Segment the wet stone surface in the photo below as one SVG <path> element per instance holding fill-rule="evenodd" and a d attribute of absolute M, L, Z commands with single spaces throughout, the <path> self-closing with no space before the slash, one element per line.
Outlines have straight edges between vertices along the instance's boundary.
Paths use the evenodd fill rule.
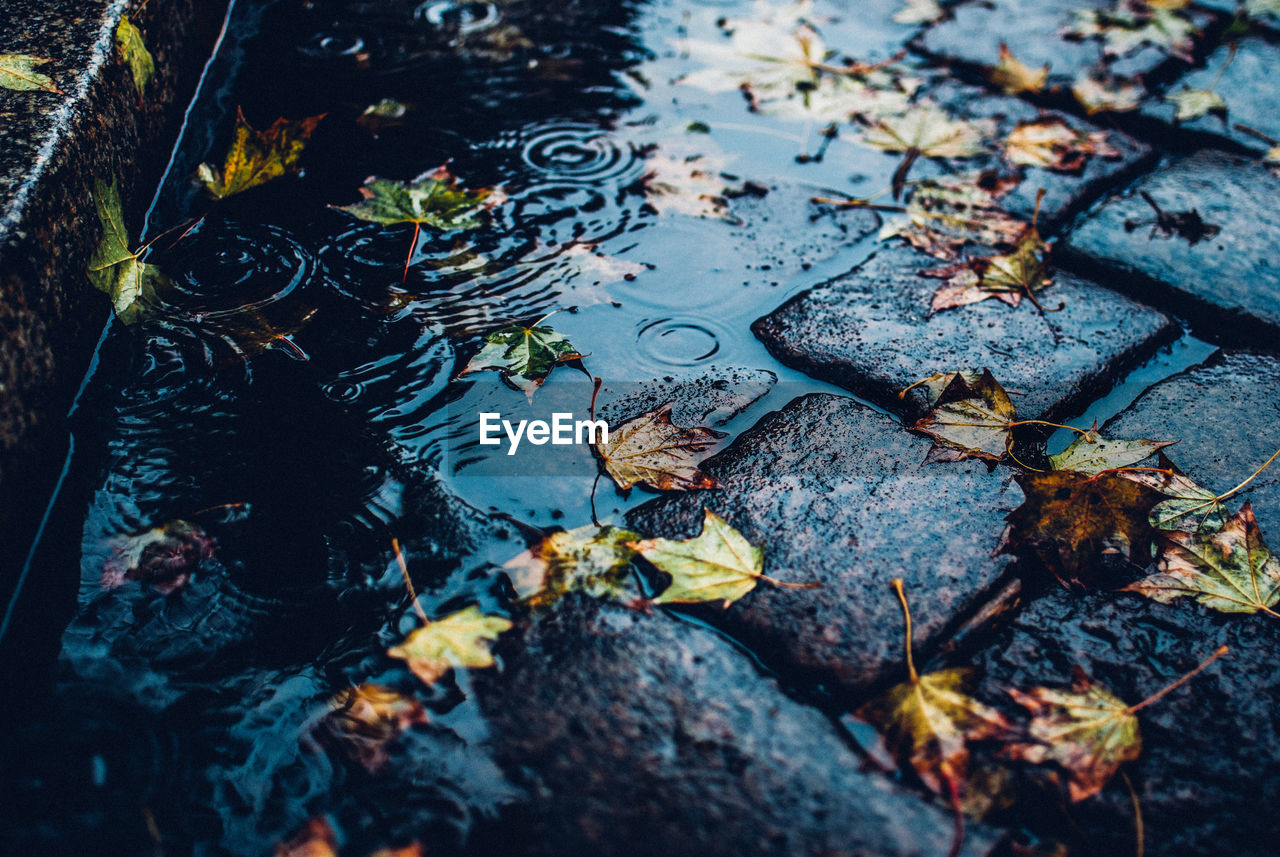
<path fill-rule="evenodd" d="M 1108 0 L 1068 0 L 1052 3 L 1028 3 L 1017 0 L 971 0 L 952 7 L 950 18 L 926 30 L 920 40 L 920 47 L 929 54 L 973 66 L 994 66 L 999 62 L 999 44 L 1006 43 L 1021 61 L 1034 68 L 1047 64 L 1051 66 L 1049 83 L 1070 85 L 1075 78 L 1098 63 L 1103 58 L 1103 43 L 1095 39 L 1072 41 L 1062 38 L 1061 31 L 1073 24 L 1077 12 L 1109 9 L 1115 4 Z M 1119 76 L 1148 75 L 1160 69 L 1169 59 L 1167 54 L 1149 45 L 1113 62 L 1110 69 Z M 1202 28 L 1212 23 L 1212 16 L 1195 10 L 1191 19 Z"/>
<path fill-rule="evenodd" d="M 917 416 L 924 403 L 919 393 L 900 401 L 898 393 L 918 380 L 941 371 L 989 368 L 1007 389 L 1022 393 L 1012 399 L 1022 419 L 1063 417 L 1106 390 L 1123 372 L 1176 334 L 1175 323 L 1162 314 L 1089 281 L 1059 270 L 1054 273 L 1054 285 L 1041 293 L 1041 300 L 1050 307 L 1065 304 L 1061 312 L 1041 313 L 1026 299 L 1015 309 L 993 300 L 930 314 L 930 299 L 943 280 L 919 275 L 939 263 L 908 248 L 886 248 L 853 272 L 801 294 L 755 323 L 752 329 L 778 359 L 815 377 L 838 384 L 882 406 Z"/>
<path fill-rule="evenodd" d="M 1206 58 L 1204 66 L 1179 77 L 1164 90 L 1164 98 L 1152 98 L 1144 104 L 1140 115 L 1172 126 L 1192 139 L 1214 145 L 1224 138 L 1234 144 L 1265 153 L 1273 145 L 1264 138 L 1280 139 L 1280 96 L 1270 84 L 1273 69 L 1280 60 L 1280 45 L 1259 35 L 1239 40 L 1233 58 L 1230 46 L 1224 44 Z M 1225 114 L 1213 113 L 1182 121 L 1176 120 L 1176 105 L 1165 99 L 1185 89 L 1208 89 L 1222 96 L 1228 106 Z M 1263 138 L 1240 130 L 1241 124 L 1261 133 Z M 1151 135 L 1159 135 L 1160 129 L 1151 129 Z"/>
<path fill-rule="evenodd" d="M 713 367 L 701 372 L 666 376 L 642 382 L 606 384 L 601 387 L 596 415 L 613 426 L 632 419 L 668 403 L 672 404 L 672 420 L 677 426 L 721 425 L 733 418 L 769 392 L 778 379 L 773 372 L 740 367 Z"/>
<path fill-rule="evenodd" d="M 503 853 L 631 855 L 645 853 L 680 855 L 737 855 L 755 853 L 798 855 L 934 855 L 946 853 L 951 841 L 950 815 L 878 776 L 862 771 L 860 760 L 824 714 L 790 700 L 726 639 L 661 611 L 648 614 L 572 596 L 534 620 L 520 641 L 502 646 L 503 672 L 475 675 L 480 704 L 489 716 L 494 757 L 532 797 L 528 803 L 508 815 L 509 831 L 497 834 Z M 964 855 L 985 855 L 996 841 L 989 830 L 976 825 L 967 831 Z"/>
<path fill-rule="evenodd" d="M 788 582 L 821 582 L 816 590 L 788 590 L 762 584 L 724 611 L 714 607 L 698 612 L 786 672 L 856 692 L 901 675 L 903 660 L 901 614 L 889 581 L 901 576 L 912 594 L 917 644 L 926 651 L 942 638 L 944 631 L 976 606 L 1009 566 L 1009 558 L 992 556 L 1003 530 L 1003 515 L 1022 500 L 1003 468 L 990 473 L 982 463 L 924 464 L 931 442 L 906 432 L 893 419 L 851 399 L 824 394 L 801 397 L 761 421 L 703 467 L 724 485 L 721 491 L 659 498 L 630 513 L 628 526 L 645 534 L 684 539 L 700 531 L 704 506 L 721 515 L 755 544 L 765 544 L 765 573 Z"/>
<path fill-rule="evenodd" d="M 1147 176 L 1120 195 L 1109 200 L 1072 232 L 1063 245 L 1063 261 L 1160 305 L 1186 312 L 1195 333 L 1231 335 L 1237 343 L 1243 335 L 1271 339 L 1280 325 L 1280 270 L 1275 267 L 1273 249 L 1280 240 L 1280 215 L 1274 203 L 1280 191 L 1280 179 L 1254 161 L 1210 150 L 1175 161 Z M 1195 210 L 1203 223 L 1218 230 L 1212 234 L 1192 226 L 1181 236 L 1177 228 L 1164 229 L 1144 193 L 1169 217 Z"/>
<path fill-rule="evenodd" d="M 1269 616 L 1224 615 L 1187 602 L 1165 606 L 1135 595 L 1104 593 L 1078 595 L 1057 589 L 1030 604 L 976 659 L 985 674 L 984 690 L 996 699 L 1009 687 L 1069 686 L 1073 668 L 1080 667 L 1129 704 L 1136 704 L 1190 670 L 1222 644 L 1231 651 L 1185 686 L 1138 713 L 1143 741 L 1142 757 L 1125 767 L 1139 796 L 1146 832 L 1146 854 L 1164 857 L 1224 854 L 1258 857 L 1274 853 L 1272 822 L 1267 813 L 1258 811 L 1280 799 L 1280 764 L 1274 750 L 1280 738 L 1280 720 L 1273 700 L 1280 691 L 1280 671 L 1274 654 L 1280 642 L 1280 626 Z M 1133 851 L 1133 807 L 1122 780 L 1117 777 L 1096 797 L 1070 807 L 1088 842 L 1084 854 L 1124 854 Z"/>
<path fill-rule="evenodd" d="M 1225 492 L 1236 486 L 1263 464 L 1280 443 L 1276 427 L 1280 419 L 1280 360 L 1267 352 L 1220 352 L 1205 363 L 1154 385 L 1124 411 L 1106 423 L 1104 434 L 1109 437 L 1144 437 L 1179 441 L 1164 451 L 1171 460 L 1196 481 L 1215 492 Z M 1265 535 L 1280 536 L 1280 474 L 1269 468 L 1231 501 L 1233 507 L 1246 500 L 1251 501 Z"/>

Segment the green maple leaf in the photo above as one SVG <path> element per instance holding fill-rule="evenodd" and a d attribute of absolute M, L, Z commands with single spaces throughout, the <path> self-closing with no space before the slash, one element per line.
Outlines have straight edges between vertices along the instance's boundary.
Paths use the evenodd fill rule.
<path fill-rule="evenodd" d="M 34 71 L 34 66 L 45 64 L 52 60 L 24 54 L 0 54 L 0 87 L 20 91 L 31 91 L 40 90 L 59 94 L 63 94 L 47 75 Z"/>
<path fill-rule="evenodd" d="M 389 649 L 386 653 L 392 657 L 406 660 L 410 670 L 426 684 L 431 685 L 454 667 L 485 668 L 495 664 L 489 645 L 499 636 L 513 627 L 513 623 L 502 617 L 485 615 L 474 605 L 438 620 L 430 622 L 410 633 L 402 643 Z"/>
<path fill-rule="evenodd" d="M 145 43 L 144 38 L 139 28 L 126 17 L 122 17 L 115 34 L 116 44 L 121 60 L 130 67 L 135 86 L 140 96 L 144 94 L 147 83 L 154 77 L 156 70 L 155 62 Z"/>
<path fill-rule="evenodd" d="M 1189 121 L 1211 113 L 1226 113 L 1227 109 L 1226 101 L 1220 94 L 1208 89 L 1195 89 L 1188 88 L 1166 95 L 1165 100 L 1175 105 L 1176 109 L 1175 117 L 1177 121 Z"/>
<path fill-rule="evenodd" d="M 504 380 L 531 397 L 557 364 L 583 359 L 583 355 L 576 350 L 564 335 L 549 327 L 538 326 L 536 322 L 533 326 L 511 325 L 488 334 L 484 345 L 458 376 L 486 370 L 498 370 Z"/>
<path fill-rule="evenodd" d="M 1055 470 L 1073 471 L 1092 476 L 1104 471 L 1134 465 L 1153 455 L 1160 449 L 1173 443 L 1147 439 L 1129 440 L 1108 440 L 1097 434 L 1096 426 L 1077 438 L 1059 454 L 1049 456 L 1050 466 Z"/>
<path fill-rule="evenodd" d="M 687 540 L 648 539 L 632 543 L 634 550 L 661 571 L 671 576 L 671 582 L 652 602 L 660 604 L 720 601 L 725 608 L 752 590 L 761 580 L 787 588 L 813 588 L 815 584 L 793 584 L 780 582 L 763 573 L 764 552 L 762 547 L 753 545 L 724 519 L 705 508 L 703 527 L 699 535 Z"/>
<path fill-rule="evenodd" d="M 117 316 L 127 324 L 137 320 L 146 301 L 153 296 L 157 289 L 169 283 L 168 279 L 157 266 L 141 261 L 141 251 L 135 253 L 129 249 L 130 239 L 124 220 L 117 182 L 108 185 L 100 180 L 95 185 L 94 200 L 95 206 L 103 231 L 103 237 L 90 260 L 88 274 L 93 285 L 110 296 Z"/>
<path fill-rule="evenodd" d="M 232 141 L 220 169 L 209 163 L 201 163 L 197 173 L 210 195 L 219 200 L 258 186 L 288 173 L 297 171 L 300 158 L 308 141 L 324 114 L 293 121 L 280 118 L 263 131 L 255 130 L 247 123 L 242 112 L 238 109 Z"/>

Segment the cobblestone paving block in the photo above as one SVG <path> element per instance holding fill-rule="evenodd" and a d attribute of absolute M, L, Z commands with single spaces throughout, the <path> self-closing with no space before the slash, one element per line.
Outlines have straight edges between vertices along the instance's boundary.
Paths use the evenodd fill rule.
<path fill-rule="evenodd" d="M 1219 330 L 1232 337 L 1251 334 L 1272 339 L 1280 322 L 1280 269 L 1275 264 L 1274 249 L 1280 241 L 1280 211 L 1274 201 L 1280 197 L 1280 179 L 1256 162 L 1217 152 L 1204 151 L 1169 164 L 1103 205 L 1064 241 L 1063 261 L 1151 300 L 1157 306 L 1183 310 L 1195 329 L 1211 334 Z M 1194 241 L 1156 226 L 1156 214 L 1143 192 L 1168 216 L 1193 210 L 1217 232 Z"/>
<path fill-rule="evenodd" d="M 1114 8 L 1114 0 L 1063 0 L 1053 3 L 1028 3 L 1021 0 L 972 0 L 952 8 L 950 18 L 924 31 L 919 44 L 927 53 L 973 66 L 993 66 L 999 62 L 999 45 L 1005 42 L 1021 61 L 1034 68 L 1048 63 L 1051 67 L 1050 85 L 1070 85 L 1072 81 L 1102 58 L 1103 43 L 1099 40 L 1068 41 L 1058 34 L 1074 22 L 1076 12 Z M 1111 71 L 1124 77 L 1154 72 L 1168 60 L 1168 55 L 1152 47 L 1144 47 L 1112 63 Z M 1195 9 L 1191 18 L 1202 30 L 1214 20 L 1211 15 Z"/>
<path fill-rule="evenodd" d="M 1207 59 L 1205 67 L 1191 72 L 1180 78 L 1165 90 L 1165 98 L 1186 89 L 1209 89 L 1223 97 L 1227 106 L 1226 115 L 1210 114 L 1181 122 L 1175 120 L 1176 108 L 1174 102 L 1152 98 L 1142 107 L 1141 116 L 1175 126 L 1193 136 L 1224 138 L 1237 144 L 1263 153 L 1274 145 L 1259 137 L 1240 130 L 1242 124 L 1274 140 L 1280 140 L 1280 95 L 1272 85 L 1273 71 L 1280 62 L 1280 45 L 1255 37 L 1240 40 L 1233 60 L 1229 46 L 1222 45 Z M 1153 139 L 1160 132 L 1153 130 L 1149 132 Z"/>
<path fill-rule="evenodd" d="M 1147 437 L 1179 441 L 1164 452 L 1186 473 L 1212 491 L 1225 492 L 1249 477 L 1280 445 L 1280 359 L 1267 353 L 1222 351 L 1204 363 L 1153 386 L 1124 411 L 1106 423 L 1104 435 L 1111 437 Z M 1280 543 L 1280 470 L 1268 468 L 1230 503 L 1251 502 L 1264 532 Z"/>
<path fill-rule="evenodd" d="M 762 584 L 727 609 L 707 609 L 704 616 L 782 670 L 856 691 L 903 674 L 902 616 L 889 581 L 902 576 L 911 594 L 918 646 L 926 650 L 939 641 L 950 624 L 975 608 L 1010 565 L 1008 557 L 994 557 L 1007 512 L 1022 501 L 1006 470 L 991 472 L 980 463 L 924 464 L 931 441 L 906 432 L 889 417 L 846 397 L 818 394 L 801 397 L 768 416 L 704 466 L 723 484 L 722 490 L 661 497 L 631 512 L 628 526 L 647 535 L 681 538 L 697 535 L 706 506 L 765 548 L 765 573 L 783 581 L 822 583 L 819 589 L 791 590 Z"/>
<path fill-rule="evenodd" d="M 985 691 L 997 699 L 1008 687 L 1067 686 L 1078 666 L 1129 704 L 1136 704 L 1187 672 L 1224 643 L 1231 651 L 1187 685 L 1138 713 L 1144 748 L 1139 760 L 1124 766 L 1137 791 L 1145 824 L 1145 853 L 1154 857 L 1197 857 L 1208 854 L 1253 857 L 1275 854 L 1273 818 L 1259 808 L 1273 806 L 1280 800 L 1280 719 L 1274 702 L 1280 692 L 1280 664 L 1274 655 L 1280 645 L 1280 625 L 1269 616 L 1223 615 L 1194 604 L 1162 605 L 1139 596 L 1114 593 L 1078 595 L 1058 589 L 1029 605 L 1007 629 L 996 635 L 977 660 L 985 675 Z M 1097 796 L 1071 807 L 1071 815 L 1093 846 L 1093 855 L 1134 853 L 1133 806 L 1119 776 Z"/>
<path fill-rule="evenodd" d="M 1061 312 L 1041 313 L 1026 300 L 1016 310 L 994 300 L 929 315 L 931 296 L 943 281 L 918 274 L 940 263 L 908 248 L 886 248 L 855 271 L 799 295 L 752 326 L 755 333 L 779 360 L 822 380 L 835 383 L 885 407 L 916 417 L 924 406 L 923 394 L 914 393 L 904 402 L 897 397 L 900 390 L 939 371 L 989 368 L 1007 389 L 1021 393 L 1013 399 L 1021 418 L 1053 418 L 1069 415 L 1086 402 L 1105 392 L 1123 372 L 1177 334 L 1177 327 L 1167 316 L 1095 284 L 1062 271 L 1054 272 L 1055 285 L 1042 292 L 1041 301 L 1052 307 L 1065 304 Z"/>
<path fill-rule="evenodd" d="M 522 639 L 500 648 L 504 669 L 473 674 L 481 705 L 487 715 L 496 761 L 527 786 L 532 800 L 523 810 L 506 815 L 500 831 L 504 853 L 629 855 L 864 854 L 933 857 L 948 852 L 952 823 L 945 810 L 928 805 L 881 776 L 860 771 L 860 761 L 826 716 L 783 695 L 774 680 L 761 676 L 750 657 L 710 630 L 660 612 L 649 614 L 572 595 L 535 620 Z M 992 832 L 979 826 L 967 830 L 964 854 L 985 855 L 995 842 Z M 528 836 L 511 837 L 512 830 L 528 830 Z"/>

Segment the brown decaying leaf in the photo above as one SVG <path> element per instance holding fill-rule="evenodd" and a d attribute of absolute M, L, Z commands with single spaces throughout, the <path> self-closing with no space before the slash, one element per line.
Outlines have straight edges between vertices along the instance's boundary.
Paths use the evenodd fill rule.
<path fill-rule="evenodd" d="M 1012 250 L 1006 253 L 973 259 L 951 266 L 923 271 L 922 275 L 945 278 L 947 282 L 937 290 L 931 301 L 931 313 L 976 303 L 994 297 L 1015 308 L 1025 296 L 1042 312 L 1062 310 L 1062 304 L 1050 311 L 1035 298 L 1035 293 L 1053 284 L 1046 270 L 1050 248 L 1033 224 L 1027 226 Z"/>
<path fill-rule="evenodd" d="M 101 585 L 105 589 L 112 589 L 133 581 L 140 581 L 151 586 L 162 594 L 168 594 L 184 587 L 203 559 L 213 556 L 216 543 L 200 526 L 186 521 L 176 520 L 144 531 L 116 538 L 112 542 L 112 556 L 103 566 Z"/>
<path fill-rule="evenodd" d="M 957 372 L 952 375 L 929 412 L 911 428 L 932 438 L 936 443 L 927 456 L 927 461 L 957 461 L 967 458 L 978 458 L 993 462 L 1000 461 L 1006 454 L 1016 416 L 1014 407 L 1002 387 L 988 370 L 984 369 L 975 381 Z"/>
<path fill-rule="evenodd" d="M 1017 175 L 1003 176 L 992 170 L 920 181 L 913 186 L 905 210 L 905 216 L 887 222 L 879 233 L 878 240 L 900 237 L 922 252 L 947 261 L 956 259 L 966 242 L 994 246 L 1014 244 L 1025 230 L 1027 223 L 999 207 L 999 200 L 1022 181 Z M 859 207 L 860 200 L 843 204 L 849 207 Z M 874 208 L 870 203 L 861 203 Z"/>
<path fill-rule="evenodd" d="M 1072 85 L 1072 94 L 1090 116 L 1104 112 L 1129 112 L 1137 109 L 1141 103 L 1144 89 L 1128 79 L 1100 79 L 1085 71 Z"/>
<path fill-rule="evenodd" d="M 310 819 L 299 832 L 284 842 L 276 845 L 273 857 L 338 857 L 336 836 L 328 820 L 323 816 L 317 816 Z"/>
<path fill-rule="evenodd" d="M 1046 115 L 1033 120 L 1020 122 L 1006 140 L 1005 149 L 1006 158 L 1014 165 L 1032 166 L 1060 172 L 1077 173 L 1083 169 L 1090 156 L 1113 159 L 1121 157 L 1122 153 L 1107 142 L 1108 131 L 1084 132 L 1076 131 L 1062 116 Z"/>
<path fill-rule="evenodd" d="M 1161 496 L 1152 489 L 1111 470 L 1091 477 L 1071 470 L 1020 474 L 1015 477 L 1025 496 L 1025 501 L 1008 516 L 1009 528 L 1002 550 L 1010 552 L 1026 549 L 1034 550 L 1053 574 L 1066 584 L 1082 585 L 1089 582 L 1101 554 L 1117 554 L 1140 564 L 1145 564 L 1155 532 L 1148 522 L 1149 513 Z"/>
<path fill-rule="evenodd" d="M 309 117 L 295 121 L 279 118 L 264 130 L 253 130 L 238 107 L 232 142 L 220 169 L 206 162 L 199 166 L 198 175 L 210 195 L 219 200 L 258 186 L 288 173 L 297 171 L 300 158 L 310 137 L 325 114 Z"/>
<path fill-rule="evenodd" d="M 1007 94 L 1016 95 L 1023 93 L 1039 93 L 1045 89 L 1051 67 L 1047 63 L 1038 69 L 1033 69 L 1017 59 L 1004 42 L 999 45 L 999 61 L 997 65 L 987 69 L 984 75 L 991 83 L 999 87 Z"/>
<path fill-rule="evenodd" d="M 321 720 L 320 725 L 326 735 L 332 738 L 340 750 L 371 773 L 379 772 L 389 761 L 387 746 L 401 734 L 414 725 L 428 722 L 426 710 L 421 703 L 388 687 L 369 682 L 342 690 L 329 701 L 329 710 Z"/>
<path fill-rule="evenodd" d="M 595 448 L 605 472 L 620 489 L 627 490 L 638 484 L 662 491 L 683 491 L 718 488 L 719 484 L 713 477 L 701 471 L 697 466 L 726 434 L 706 427 L 682 428 L 671 422 L 672 402 L 667 404 L 637 417 L 610 431 L 608 442 L 596 441 Z"/>

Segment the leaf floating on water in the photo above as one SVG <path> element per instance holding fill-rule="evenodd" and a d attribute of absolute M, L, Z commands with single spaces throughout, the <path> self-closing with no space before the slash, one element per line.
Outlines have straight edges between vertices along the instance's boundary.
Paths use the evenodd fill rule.
<path fill-rule="evenodd" d="M 944 8 L 935 0 L 903 0 L 903 6 L 891 17 L 894 22 L 905 25 L 934 23 L 940 20 L 945 14 Z"/>
<path fill-rule="evenodd" d="M 321 720 L 322 726 L 348 756 L 371 773 L 381 771 L 389 761 L 388 745 L 414 725 L 429 722 L 426 710 L 420 702 L 383 685 L 365 683 L 340 691 L 329 702 L 329 710 Z"/>
<path fill-rule="evenodd" d="M 120 60 L 130 67 L 135 86 L 140 96 L 144 94 L 147 83 L 154 77 L 156 70 L 154 59 L 146 46 L 142 32 L 127 16 L 123 16 L 116 31 L 115 38 Z"/>
<path fill-rule="evenodd" d="M 1122 153 L 1107 142 L 1108 131 L 1077 132 L 1064 118 L 1056 115 L 1020 122 L 1006 140 L 1005 153 L 1010 163 L 1069 173 L 1079 173 L 1091 156 L 1113 159 L 1121 157 Z"/>
<path fill-rule="evenodd" d="M 365 128 L 376 138 L 384 129 L 402 126 L 407 115 L 413 109 L 413 105 L 390 98 L 385 98 L 365 108 L 356 120 L 357 124 Z"/>
<path fill-rule="evenodd" d="M 1035 70 L 1015 57 L 1006 44 L 1002 42 L 999 47 L 999 64 L 986 70 L 985 77 L 993 84 L 1001 88 L 1006 94 L 1015 95 L 1023 93 L 1040 93 L 1046 88 L 1051 66 L 1046 64 Z"/>
<path fill-rule="evenodd" d="M 310 137 L 325 114 L 294 121 L 279 118 L 263 131 L 255 130 L 247 122 L 242 112 L 238 109 L 231 145 L 224 159 L 221 169 L 209 163 L 201 163 L 197 175 L 210 195 L 216 199 L 222 199 L 261 185 L 289 173 L 298 171 L 300 158 Z"/>
<path fill-rule="evenodd" d="M 1071 801 L 1079 802 L 1099 792 L 1123 764 L 1139 758 L 1142 744 L 1138 721 L 1131 707 L 1077 668 L 1070 690 L 1037 687 L 1025 692 L 1015 689 L 1008 691 L 1015 701 L 1029 710 L 1032 716 L 1028 734 L 1036 743 L 1014 743 L 1005 748 L 1005 756 L 1034 764 L 1054 763 L 1068 772 L 1068 791 Z"/>
<path fill-rule="evenodd" d="M 630 543 L 640 539 L 639 534 L 615 527 L 588 525 L 571 530 L 553 533 L 528 550 L 505 563 L 503 567 L 519 598 L 534 608 L 548 606 L 571 592 L 582 591 L 596 597 L 617 597 L 624 591 L 628 573 L 636 552 Z"/>
<path fill-rule="evenodd" d="M 1143 94 L 1141 87 L 1126 79 L 1101 79 L 1085 71 L 1075 81 L 1072 86 L 1072 94 L 1090 116 L 1104 112 L 1129 112 L 1137 109 L 1140 105 Z"/>
<path fill-rule="evenodd" d="M 43 91 L 59 94 L 64 94 L 47 75 L 34 70 L 35 66 L 42 65 L 52 61 L 48 59 L 24 54 L 14 54 L 0 53 L 0 87 L 17 91 Z"/>
<path fill-rule="evenodd" d="M 794 584 L 777 581 L 763 573 L 764 552 L 762 547 L 753 545 L 726 521 L 708 509 L 704 509 L 703 529 L 698 536 L 686 540 L 648 539 L 632 543 L 632 547 L 659 570 L 671 576 L 671 582 L 652 602 L 657 604 L 719 602 L 725 608 L 751 591 L 761 580 L 786 588 L 813 588 L 816 584 Z"/>
<path fill-rule="evenodd" d="M 930 437 L 936 442 L 927 457 L 927 461 L 956 461 L 968 458 L 978 458 L 994 462 L 1002 459 L 1007 452 L 1016 415 L 1015 409 L 1004 390 L 987 369 L 974 381 L 960 373 L 953 373 L 928 413 L 911 428 Z"/>
<path fill-rule="evenodd" d="M 1062 35 L 1074 39 L 1099 39 L 1103 42 L 1105 55 L 1109 57 L 1122 57 L 1144 46 L 1150 46 L 1189 63 L 1194 61 L 1194 38 L 1199 32 L 1187 14 L 1189 3 L 1178 0 L 1118 0 L 1111 9 L 1076 11 L 1074 23 L 1062 31 Z"/>
<path fill-rule="evenodd" d="M 728 184 L 720 172 L 725 162 L 721 158 L 699 155 L 680 157 L 664 154 L 650 155 L 647 161 L 648 168 L 641 181 L 647 204 L 660 215 L 681 214 L 694 217 L 734 221 L 726 193 Z"/>
<path fill-rule="evenodd" d="M 1166 604 L 1183 597 L 1189 597 L 1215 610 L 1232 613 L 1251 613 L 1264 612 L 1280 618 L 1273 609 L 1280 600 L 1280 561 L 1265 544 L 1250 504 L 1246 502 L 1238 513 L 1226 521 L 1218 533 L 1169 531 L 1162 547 L 1156 573 L 1124 588 Z"/>
<path fill-rule="evenodd" d="M 1049 456 L 1050 465 L 1053 470 L 1078 472 L 1092 477 L 1104 471 L 1135 465 L 1153 455 L 1162 448 L 1172 445 L 1173 441 L 1157 441 L 1148 439 L 1128 440 L 1108 440 L 1098 435 L 1096 426 L 1078 437 L 1062 452 Z"/>
<path fill-rule="evenodd" d="M 128 325 L 140 318 L 145 302 L 151 298 L 159 288 L 169 284 L 169 280 L 157 266 L 141 261 L 142 251 L 135 253 L 129 249 L 131 242 L 124 220 L 118 186 L 114 181 L 109 185 L 99 179 L 95 184 L 94 203 L 104 234 L 89 263 L 88 275 L 92 284 L 111 298 L 116 315 Z"/>
<path fill-rule="evenodd" d="M 998 201 L 1021 181 L 1017 176 L 1000 176 L 992 171 L 917 181 L 911 188 L 904 216 L 886 222 L 878 236 L 878 241 L 899 236 L 923 253 L 945 260 L 955 259 L 966 243 L 998 246 L 1012 244 L 1024 233 L 1027 223 L 1001 208 Z"/>
<path fill-rule="evenodd" d="M 945 110 L 933 105 L 919 105 L 899 116 L 882 118 L 873 123 L 865 132 L 862 140 L 868 145 L 889 152 L 914 153 L 931 158 L 973 158 L 986 152 L 986 141 L 994 132 L 994 123 L 988 120 L 961 120 L 952 118 Z"/>
<path fill-rule="evenodd" d="M 483 615 L 476 606 L 472 606 L 413 630 L 401 644 L 388 649 L 387 654 L 391 657 L 405 660 L 410 670 L 427 685 L 431 685 L 453 668 L 484 668 L 496 665 L 489 647 L 500 635 L 514 626 L 507 618 Z"/>
<path fill-rule="evenodd" d="M 530 399 L 556 365 L 581 359 L 585 356 L 576 351 L 564 335 L 547 326 L 535 325 L 527 327 L 517 324 L 502 328 L 487 335 L 484 345 L 458 376 L 486 370 L 498 370 L 505 381 L 513 387 L 524 392 Z"/>
<path fill-rule="evenodd" d="M 363 201 L 350 205 L 334 207 L 362 220 L 386 226 L 402 223 L 412 223 L 442 231 L 467 230 L 481 226 L 480 214 L 503 201 L 506 197 L 496 188 L 465 190 L 459 187 L 458 180 L 445 166 L 441 166 L 407 183 L 373 177 L 368 178 L 360 191 Z"/>
<path fill-rule="evenodd" d="M 619 488 L 625 491 L 639 484 L 660 491 L 684 491 L 719 488 L 719 484 L 713 477 L 700 470 L 698 466 L 711 450 L 727 434 L 705 427 L 683 428 L 671 422 L 673 403 L 668 403 L 610 430 L 608 442 L 596 441 L 595 448 L 605 472 Z"/>
<path fill-rule="evenodd" d="M 201 561 L 213 556 L 216 541 L 197 525 L 183 520 L 176 520 L 151 529 L 113 539 L 111 543 L 112 557 L 104 563 L 101 584 L 103 589 L 112 589 L 133 581 L 142 581 L 164 595 L 182 588 L 198 568 Z"/>
<path fill-rule="evenodd" d="M 1208 89 L 1199 89 L 1186 88 L 1166 95 L 1165 100 L 1176 106 L 1175 120 L 1180 122 L 1192 120 L 1211 113 L 1219 114 L 1225 117 L 1228 108 L 1225 100 L 1220 94 Z"/>

